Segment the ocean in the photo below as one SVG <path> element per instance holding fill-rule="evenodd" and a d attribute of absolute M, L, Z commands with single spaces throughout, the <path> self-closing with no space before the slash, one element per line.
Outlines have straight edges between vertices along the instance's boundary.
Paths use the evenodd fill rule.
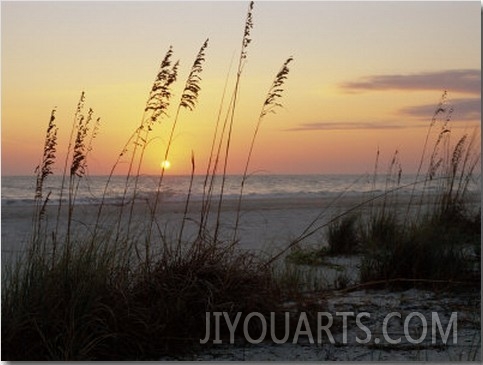
<path fill-rule="evenodd" d="M 279 175 L 257 174 L 249 176 L 245 184 L 243 199 L 302 199 L 322 197 L 336 197 L 341 194 L 348 195 L 358 195 L 362 193 L 378 194 L 395 187 L 409 185 L 415 181 L 415 175 L 402 176 L 398 186 L 394 177 L 389 179 L 381 175 L 374 182 L 374 176 L 370 175 L 325 174 L 315 175 Z M 31 205 L 34 201 L 36 176 L 2 176 L 1 183 L 1 206 L 24 205 Z M 107 176 L 87 176 L 81 179 L 76 197 L 76 204 L 95 204 L 100 202 L 107 182 Z M 163 178 L 160 197 L 163 201 L 182 201 L 186 200 L 190 184 L 190 176 L 173 176 L 167 175 Z M 117 204 L 121 202 L 126 184 L 126 176 L 113 176 L 106 191 L 105 204 Z M 139 176 L 137 199 L 152 201 L 156 195 L 159 176 Z M 45 180 L 43 192 L 45 197 L 50 192 L 49 203 L 53 204 L 59 201 L 62 176 L 50 176 Z M 238 175 L 231 175 L 226 178 L 224 190 L 224 199 L 235 199 L 239 198 L 242 176 Z M 195 176 L 193 180 L 190 200 L 199 201 L 203 196 L 205 176 Z M 421 190 L 424 184 L 416 184 L 398 190 L 398 194 L 411 194 L 414 185 L 416 190 Z M 221 177 L 216 177 L 213 191 L 215 196 L 220 193 Z M 135 180 L 131 177 L 127 184 L 128 191 L 132 191 Z M 68 197 L 65 190 L 63 198 Z M 66 178 L 66 187 L 69 182 Z"/>
<path fill-rule="evenodd" d="M 405 209 L 412 193 L 419 194 L 425 184 L 414 184 L 415 175 L 403 175 L 399 184 L 383 175 L 378 176 L 374 183 L 374 175 L 272 175 L 259 173 L 249 176 L 245 186 L 241 208 L 239 235 L 239 247 L 256 250 L 272 250 L 285 247 L 293 238 L 297 237 L 315 222 L 316 226 L 322 226 L 331 218 L 364 202 L 369 203 L 373 197 L 381 196 L 396 186 L 405 187 L 397 190 L 397 199 L 388 200 L 392 208 Z M 3 257 L 8 260 L 6 253 L 15 254 L 22 251 L 31 234 L 33 206 L 36 180 L 35 176 L 3 176 L 1 180 L 2 204 L 1 240 Z M 167 204 L 160 204 L 156 219 L 159 226 L 172 234 L 179 229 L 190 186 L 190 176 L 178 176 L 166 175 L 163 180 L 159 202 L 171 202 Z M 80 233 L 95 224 L 98 206 L 102 201 L 107 180 L 107 176 L 87 176 L 80 181 L 75 203 L 76 207 L 74 220 Z M 223 195 L 224 203 L 220 220 L 223 237 L 231 238 L 236 220 L 242 175 L 227 176 Z M 155 176 L 140 176 L 136 198 L 139 203 L 134 215 L 134 226 L 142 230 L 146 217 L 145 208 L 151 207 L 156 195 L 159 177 Z M 112 219 L 117 219 L 117 208 L 122 203 L 126 181 L 126 176 L 113 176 L 109 184 L 103 201 L 105 208 L 102 220 L 107 228 L 113 227 Z M 194 176 L 190 195 L 191 207 L 186 223 L 185 236 L 190 237 L 198 231 L 200 205 L 195 203 L 203 200 L 204 176 Z M 44 184 L 44 197 L 50 192 L 48 204 L 52 208 L 47 215 L 49 226 L 55 225 L 62 177 L 49 175 Z M 323 230 L 305 240 L 305 244 L 318 244 L 323 238 Z M 212 207 L 211 213 L 208 217 L 208 228 L 212 230 L 217 219 L 216 207 Z M 130 178 L 124 203 L 131 202 L 134 180 Z M 216 201 L 220 193 L 221 177 L 217 177 L 214 186 L 213 197 Z M 426 188 L 426 193 L 438 192 L 438 181 L 434 181 Z M 480 191 L 479 181 L 469 185 L 470 190 Z M 67 188 L 63 195 L 63 201 L 68 198 Z M 419 209 L 420 200 L 415 203 L 414 209 Z M 372 205 L 368 204 L 362 209 L 371 209 Z M 127 208 L 123 218 L 127 219 Z M 61 222 L 65 221 L 66 217 L 61 217 Z M 63 203 L 64 208 L 69 204 Z"/>

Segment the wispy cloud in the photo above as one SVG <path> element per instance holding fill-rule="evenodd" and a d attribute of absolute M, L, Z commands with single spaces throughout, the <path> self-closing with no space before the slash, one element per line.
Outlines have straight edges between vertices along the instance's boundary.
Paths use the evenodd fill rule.
<path fill-rule="evenodd" d="M 352 130 L 385 129 L 401 129 L 406 127 L 400 124 L 387 122 L 311 122 L 309 123 L 303 123 L 298 126 L 293 128 L 287 129 L 287 131 L 299 131 L 322 130 Z"/>
<path fill-rule="evenodd" d="M 467 98 L 465 99 L 454 99 L 450 100 L 449 104 L 454 110 L 452 120 L 456 122 L 463 121 L 473 121 L 481 119 L 481 98 Z M 399 114 L 400 114 L 416 118 L 419 120 L 428 120 L 435 112 L 435 105 L 420 105 L 418 106 L 411 106 L 399 110 Z"/>
<path fill-rule="evenodd" d="M 460 70 L 450 70 L 434 72 L 428 72 L 400 75 L 373 75 L 362 78 L 360 81 L 346 82 L 340 85 L 346 92 L 354 92 L 368 90 L 439 90 L 437 91 L 447 90 L 450 92 L 460 92 L 474 94 L 480 94 L 481 86 L 481 71 L 476 69 L 462 69 Z"/>
<path fill-rule="evenodd" d="M 409 106 L 401 109 L 396 112 L 398 121 L 377 121 L 371 122 L 363 121 L 359 122 L 329 121 L 323 121 L 302 123 L 295 127 L 285 131 L 314 131 L 359 130 L 376 130 L 399 129 L 419 127 L 427 127 L 427 124 L 434 114 L 437 106 L 433 104 L 425 105 Z M 456 123 L 467 121 L 477 121 L 481 120 L 481 104 L 479 98 L 462 98 L 460 99 L 453 99 L 446 105 L 453 108 L 452 121 Z"/>

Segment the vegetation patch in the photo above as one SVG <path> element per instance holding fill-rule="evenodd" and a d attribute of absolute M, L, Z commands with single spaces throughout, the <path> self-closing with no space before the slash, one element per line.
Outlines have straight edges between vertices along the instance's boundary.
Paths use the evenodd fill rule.
<path fill-rule="evenodd" d="M 343 266 L 329 261 L 333 256 L 363 254 L 359 284 L 378 282 L 401 286 L 464 284 L 480 289 L 481 211 L 474 213 L 468 205 L 468 186 L 472 182 L 480 155 L 476 148 L 477 135 L 466 134 L 454 143 L 450 140 L 449 116 L 444 114 L 445 93 L 430 124 L 414 186 L 423 184 L 423 195 L 411 193 L 407 211 L 417 207 L 430 207 L 405 215 L 392 209 L 392 200 L 399 189 L 401 170 L 396 153 L 386 178 L 387 191 L 382 195 L 383 207 L 372 209 L 369 217 L 362 217 L 356 209 L 374 202 L 373 198 L 322 224 L 316 218 L 301 235 L 276 254 L 264 259 L 237 247 L 242 201 L 254 145 L 265 117 L 281 107 L 281 100 L 292 57 L 286 59 L 269 87 L 254 129 L 240 186 L 233 235 L 227 238 L 221 234 L 222 210 L 239 90 L 251 40 L 253 1 L 248 8 L 234 85 L 229 104 L 219 106 L 227 114 L 216 121 L 205 177 L 197 232 L 187 239 L 184 229 L 187 220 L 196 165 L 194 152 L 191 159 L 191 180 L 178 232 L 171 237 L 159 225 L 157 219 L 165 166 L 161 170 L 155 188 L 155 198 L 147 203 L 148 211 L 139 225 L 134 219 L 134 210 L 140 194 L 139 180 L 146 148 L 152 137 L 151 132 L 166 117 L 173 98 L 172 87 L 178 77 L 179 61 L 175 61 L 172 47 L 166 52 L 155 78 L 141 120 L 122 149 L 110 172 L 92 228 L 74 220 L 80 181 L 87 176 L 89 159 L 100 123 L 92 109 L 85 109 L 85 93 L 81 94 L 74 117 L 63 170 L 59 201 L 54 206 L 56 217 L 49 221 L 50 192 L 45 183 L 52 173 L 57 156 L 57 133 L 56 110 L 52 111 L 47 128 L 41 161 L 37 169 L 32 235 L 27 252 L 20 260 L 3 269 L 2 282 L 2 358 L 9 361 L 96 360 L 157 360 L 164 354 L 196 350 L 206 330 L 206 313 L 218 311 L 231 314 L 257 312 L 267 316 L 272 312 L 280 314 L 288 300 L 295 301 L 295 309 L 313 314 L 326 309 L 319 295 L 310 297 L 305 290 L 320 279 L 314 275 L 308 279 L 296 271 L 280 276 L 273 268 L 288 251 L 287 261 L 297 265 L 325 266 L 337 272 L 334 287 L 350 289 L 351 280 Z M 208 39 L 197 54 L 177 105 L 163 157 L 167 162 L 181 112 L 196 108 Z M 128 170 L 122 198 L 114 213 L 116 223 L 106 231 L 101 223 L 113 213 L 105 210 L 110 181 L 121 162 L 125 162 Z M 327 240 L 314 249 L 304 249 L 301 244 L 307 237 L 325 230 Z M 428 142 L 436 130 L 433 151 L 427 151 Z M 255 326 L 249 329 L 254 335 L 261 330 Z M 86 228 L 82 235 L 75 229 L 79 226 Z M 277 333 L 284 325 L 284 321 L 278 321 Z M 65 227 L 59 224 L 66 215 Z M 222 337 L 227 335 L 226 328 L 222 328 Z"/>

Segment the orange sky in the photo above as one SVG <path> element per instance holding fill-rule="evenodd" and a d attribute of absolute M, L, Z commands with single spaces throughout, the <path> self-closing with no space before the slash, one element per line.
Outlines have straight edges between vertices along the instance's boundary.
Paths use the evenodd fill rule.
<path fill-rule="evenodd" d="M 276 73 L 287 57 L 294 56 L 282 101 L 284 108 L 264 119 L 249 170 L 273 173 L 359 173 L 371 171 L 378 146 L 387 162 L 397 148 L 400 152 L 404 171 L 415 171 L 428 124 L 443 91 L 448 89 L 450 102 L 455 106 L 454 133 L 462 133 L 480 125 L 481 45 L 480 2 L 255 2 L 252 38 L 242 79 L 234 125 L 232 150 L 228 173 L 242 173 L 255 124 L 267 91 Z M 202 79 L 199 105 L 195 111 L 181 113 L 169 158 L 172 164 L 169 174 L 189 173 L 191 150 L 195 155 L 198 174 L 204 171 L 226 75 L 233 57 L 238 57 L 248 2 L 158 2 L 2 2 L 2 175 L 27 175 L 33 173 L 42 151 L 44 134 L 52 108 L 56 107 L 59 130 L 59 157 L 64 153 L 77 101 L 82 90 L 86 92 L 86 106 L 91 107 L 103 122 L 88 164 L 90 174 L 107 174 L 128 137 L 140 123 L 145 103 L 159 63 L 171 44 L 174 50 L 174 58 L 181 61 L 179 80 L 174 89 L 173 108 L 168 112 L 172 117 L 190 66 L 203 40 L 210 38 Z M 144 163 L 144 174 L 158 173 L 173 118 L 167 118 L 153 130 Z M 228 84 L 234 86 L 233 69 Z M 56 172 L 61 172 L 62 163 L 57 163 Z"/>

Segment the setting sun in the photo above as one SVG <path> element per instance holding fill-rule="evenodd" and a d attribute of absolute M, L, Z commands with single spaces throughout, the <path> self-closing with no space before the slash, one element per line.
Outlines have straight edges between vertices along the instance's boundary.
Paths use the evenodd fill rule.
<path fill-rule="evenodd" d="M 171 166 L 171 165 L 170 161 L 166 160 L 162 161 L 160 164 L 161 168 L 165 169 L 166 170 L 170 168 Z"/>
<path fill-rule="evenodd" d="M 482 201 L 481 100 L 481 7 L 477 1 L 435 0 L 430 1 L 354 0 L 278 1 L 4 1 L 0 0 L 1 85 L 0 142 L 0 295 L 1 361 L 152 361 L 320 361 L 470 361 L 481 361 L 481 210 Z"/>

